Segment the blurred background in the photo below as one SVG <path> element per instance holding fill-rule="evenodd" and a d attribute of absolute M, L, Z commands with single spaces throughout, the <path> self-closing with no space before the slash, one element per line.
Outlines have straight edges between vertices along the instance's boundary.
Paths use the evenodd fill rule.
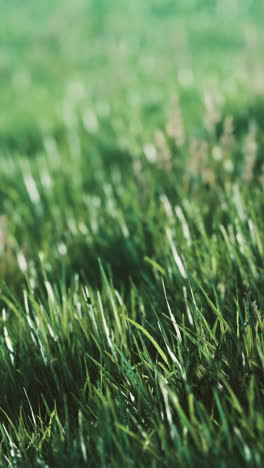
<path fill-rule="evenodd" d="M 213 92 L 217 100 L 222 104 L 227 101 L 241 105 L 250 96 L 262 93 L 264 78 L 262 55 L 264 39 L 263 33 L 264 3 L 256 0 L 150 0 L 116 1 L 104 0 L 48 0 L 44 2 L 9 0 L 1 0 L 0 55 L 0 147 L 9 149 L 18 147 L 30 153 L 41 150 L 44 134 L 51 134 L 58 139 L 61 125 L 70 124 L 76 112 L 83 116 L 88 132 L 96 132 L 99 119 L 105 120 L 111 113 L 111 125 L 118 126 L 122 145 L 137 145 L 143 119 L 148 118 L 148 124 L 143 127 L 147 133 L 163 119 L 174 96 L 181 96 L 184 117 L 187 125 L 197 124 L 204 107 L 204 95 Z M 127 131 L 124 137 L 122 126 Z"/>
<path fill-rule="evenodd" d="M 149 233 L 157 229 L 157 221 L 152 225 L 150 221 L 160 203 L 159 196 L 165 193 L 177 204 L 179 196 L 190 200 L 199 197 L 201 207 L 216 226 L 219 220 L 214 216 L 216 201 L 212 192 L 209 204 L 207 189 L 222 189 L 229 194 L 235 182 L 242 180 L 252 184 L 263 179 L 264 117 L 263 85 L 264 81 L 263 44 L 264 2 L 245 0 L 138 0 L 128 1 L 114 0 L 48 0 L 44 2 L 9 0 L 0 0 L 0 226 L 2 249 L 6 253 L 0 262 L 0 278 L 14 280 L 18 258 L 20 270 L 25 271 L 28 261 L 34 265 L 41 258 L 56 278 L 57 268 L 66 267 L 69 273 L 85 269 L 90 281 L 100 281 L 97 258 L 103 258 L 118 278 L 138 275 L 141 255 L 153 255 L 149 241 Z M 150 212 L 142 229 L 137 222 L 144 206 Z M 127 232 L 133 232 L 134 247 L 127 240 Z M 84 256 L 89 259 L 87 268 L 83 263 Z M 124 250 L 120 256 L 120 244 Z M 154 212 L 151 203 L 156 203 Z"/>

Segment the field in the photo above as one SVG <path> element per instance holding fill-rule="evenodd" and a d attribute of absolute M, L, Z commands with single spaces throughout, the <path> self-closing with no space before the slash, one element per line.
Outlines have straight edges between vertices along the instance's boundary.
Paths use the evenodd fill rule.
<path fill-rule="evenodd" d="M 0 327 L 0 467 L 34 468 L 103 467 L 262 467 L 264 463 L 264 261 L 264 61 L 264 2 L 245 0 L 130 0 L 56 0 L 36 1 L 0 0 Z"/>

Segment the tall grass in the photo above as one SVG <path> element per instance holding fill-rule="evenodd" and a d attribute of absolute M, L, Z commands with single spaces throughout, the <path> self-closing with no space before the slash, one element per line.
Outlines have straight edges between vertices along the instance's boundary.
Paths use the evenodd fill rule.
<path fill-rule="evenodd" d="M 262 406 L 264 389 L 263 296 L 264 271 L 263 258 L 264 209 L 263 184 L 263 131 L 264 99 L 259 86 L 263 73 L 259 52 L 262 41 L 254 4 L 242 2 L 232 31 L 225 35 L 230 16 L 223 25 L 205 6 L 195 18 L 194 2 L 187 16 L 185 9 L 153 0 L 151 10 L 136 2 L 129 7 L 130 22 L 123 7 L 112 6 L 106 1 L 100 12 L 94 2 L 67 5 L 63 16 L 60 1 L 38 8 L 28 1 L 26 5 L 36 21 L 31 21 L 22 6 L 20 21 L 15 29 L 13 5 L 3 3 L 7 21 L 2 34 L 4 41 L 2 89 L 4 112 L 0 109 L 0 300 L 1 304 L 0 373 L 0 465 L 13 467 L 150 466 L 263 466 L 264 416 Z M 177 64 L 172 58 L 174 39 L 179 53 Z M 19 53 L 24 54 L 24 69 L 18 60 Z M 255 74 L 247 74 L 248 59 Z M 186 22 L 186 30 L 172 27 Z M 83 43 L 76 31 L 87 34 Z M 219 13 L 220 2 L 212 2 Z M 88 5 L 92 16 L 86 16 Z M 197 55 L 190 61 L 190 53 Z"/>

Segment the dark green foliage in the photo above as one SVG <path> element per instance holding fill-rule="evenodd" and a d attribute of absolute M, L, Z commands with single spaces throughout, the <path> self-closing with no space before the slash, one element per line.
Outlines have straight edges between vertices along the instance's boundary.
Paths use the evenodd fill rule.
<path fill-rule="evenodd" d="M 264 75 L 261 59 L 263 47 L 261 9 L 256 2 L 225 2 L 181 1 L 59 1 L 38 3 L 28 0 L 18 7 L 18 2 L 0 2 L 6 19 L 1 30 L 0 77 L 0 302 L 2 314 L 0 321 L 0 465 L 14 467 L 194 467 L 263 467 L 264 455 L 264 372 L 263 298 L 264 282 L 264 234 L 263 159 L 264 99 L 258 86 Z"/>

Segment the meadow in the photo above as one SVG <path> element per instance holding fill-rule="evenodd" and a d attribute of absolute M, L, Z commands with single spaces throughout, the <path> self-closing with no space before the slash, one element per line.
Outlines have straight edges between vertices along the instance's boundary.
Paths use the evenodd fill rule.
<path fill-rule="evenodd" d="M 263 35 L 264 5 L 261 1 L 239 0 L 132 0 L 56 0 L 36 1 L 0 0 L 0 330 L 0 466 L 32 468 L 101 467 L 262 467 L 264 463 L 264 302 L 263 298 L 264 282 L 264 90 Z"/>

